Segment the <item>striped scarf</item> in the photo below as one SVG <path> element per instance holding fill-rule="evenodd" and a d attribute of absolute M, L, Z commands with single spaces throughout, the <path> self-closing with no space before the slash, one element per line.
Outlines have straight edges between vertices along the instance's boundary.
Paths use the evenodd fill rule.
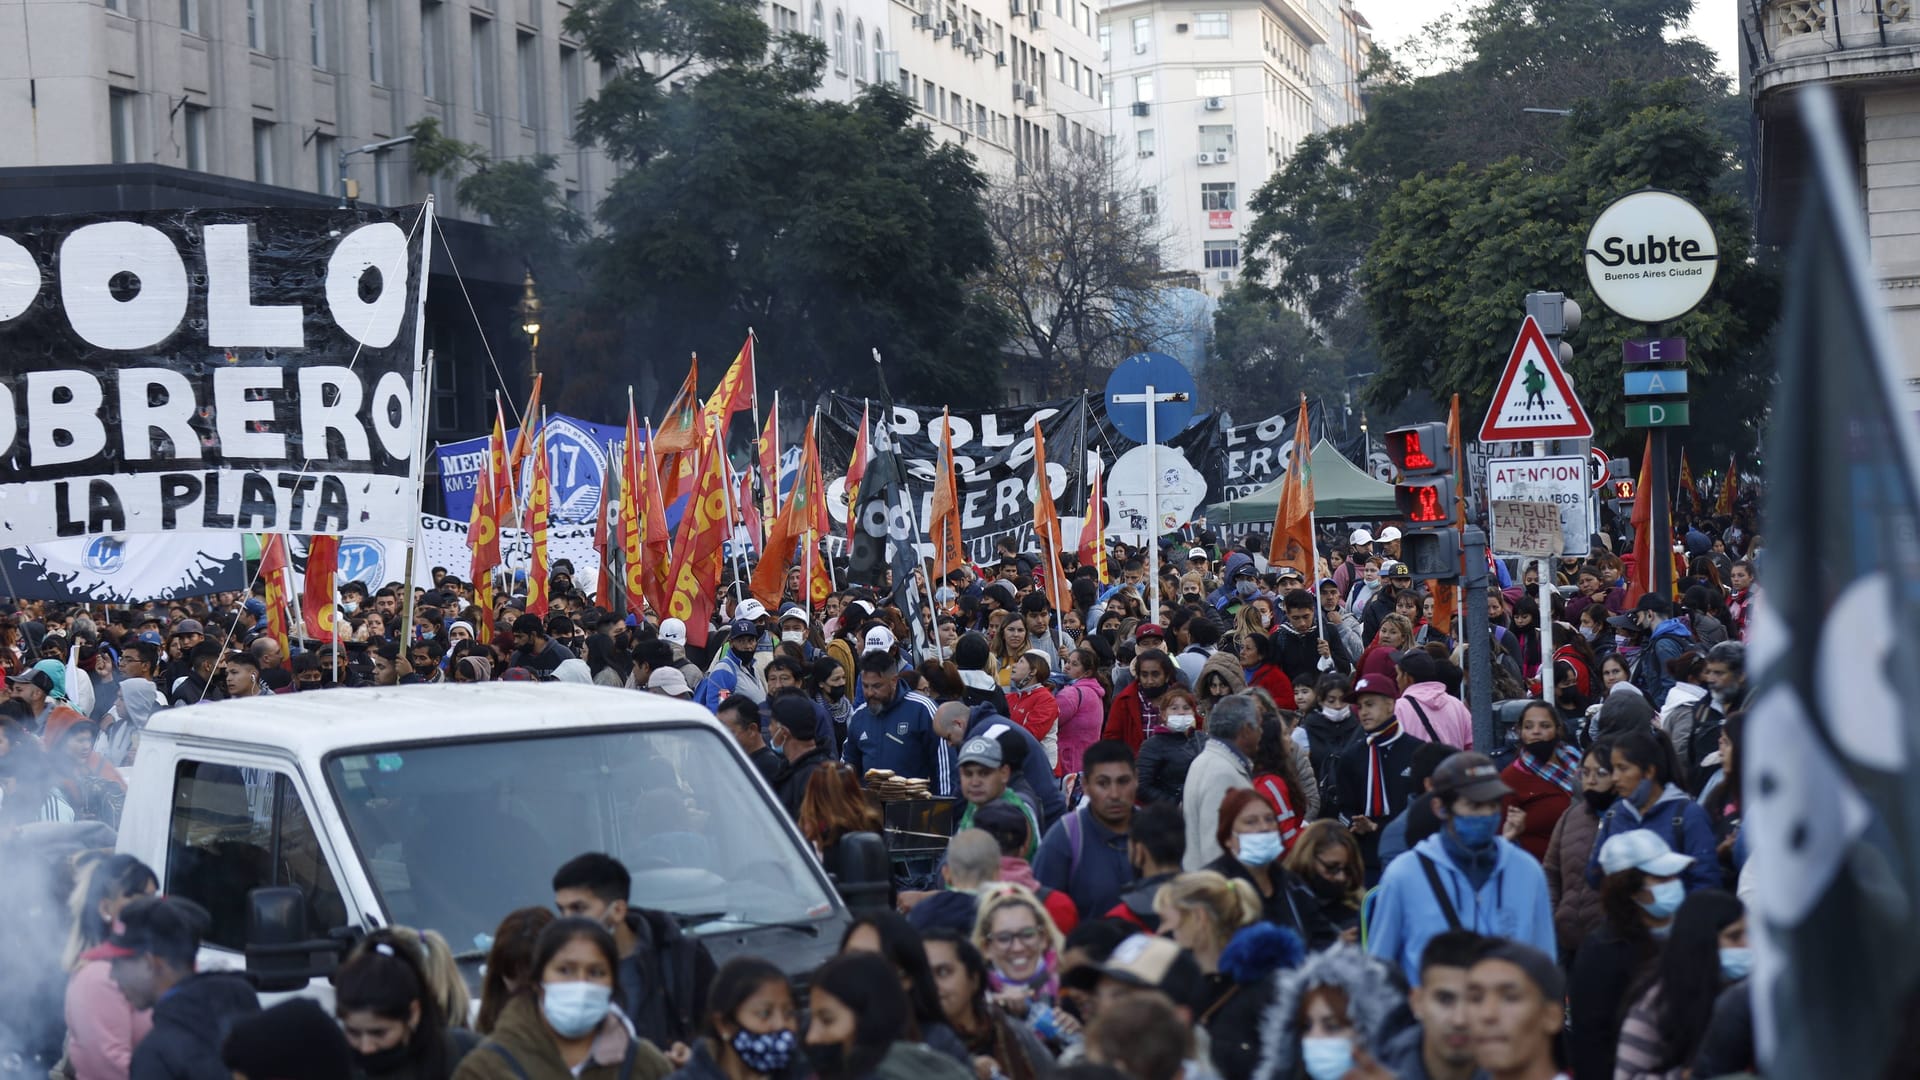
<path fill-rule="evenodd" d="M 1397 719 L 1382 728 L 1366 736 L 1368 751 L 1368 763 L 1364 815 L 1377 822 L 1383 817 L 1391 813 L 1381 752 L 1383 748 L 1399 738 L 1402 732 Z"/>
<path fill-rule="evenodd" d="M 1571 795 L 1578 795 L 1578 774 L 1581 758 L 1580 752 L 1564 742 L 1560 742 L 1551 757 L 1544 763 L 1538 761 L 1523 749 L 1517 760 L 1522 768 L 1547 781 L 1556 785 Z"/>

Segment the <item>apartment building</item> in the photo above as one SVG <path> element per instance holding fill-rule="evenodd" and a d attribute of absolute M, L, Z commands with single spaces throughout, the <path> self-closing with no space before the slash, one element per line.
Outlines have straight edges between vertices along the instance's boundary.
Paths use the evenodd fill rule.
<path fill-rule="evenodd" d="M 1194 273 L 1206 292 L 1217 297 L 1238 277 L 1242 241 L 1249 220 L 1245 203 L 1290 156 L 1307 135 L 1328 125 L 1319 92 L 1336 79 L 1330 54 L 1340 22 L 1339 13 L 1322 0 L 1120 0 L 1107 8 L 1102 28 L 1108 56 L 1116 153 L 1135 166 L 1139 186 L 1136 197 L 1164 222 L 1170 235 L 1164 254 L 1167 270 Z"/>

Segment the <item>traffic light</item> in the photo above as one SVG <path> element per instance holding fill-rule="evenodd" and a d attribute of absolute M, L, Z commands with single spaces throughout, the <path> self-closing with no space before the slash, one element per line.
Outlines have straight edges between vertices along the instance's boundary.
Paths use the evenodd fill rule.
<path fill-rule="evenodd" d="M 1564 368 L 1571 363 L 1574 353 L 1572 346 L 1564 340 L 1565 336 L 1578 330 L 1581 322 L 1581 309 L 1574 300 L 1559 292 L 1535 292 L 1527 294 L 1524 301 L 1526 314 L 1537 322 Z"/>
<path fill-rule="evenodd" d="M 1395 486 L 1396 509 L 1408 526 L 1402 537 L 1401 554 L 1415 580 L 1451 579 L 1460 573 L 1460 536 L 1455 527 L 1455 464 L 1445 423 L 1431 422 L 1398 428 L 1386 434 L 1387 453 L 1400 473 Z"/>

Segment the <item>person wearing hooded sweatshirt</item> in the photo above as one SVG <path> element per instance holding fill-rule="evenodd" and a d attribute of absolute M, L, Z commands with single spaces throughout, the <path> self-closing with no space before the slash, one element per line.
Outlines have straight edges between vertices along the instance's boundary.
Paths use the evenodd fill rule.
<path fill-rule="evenodd" d="M 1307 957 L 1299 966 L 1278 975 L 1272 1003 L 1261 1017 L 1262 1055 L 1252 1080 L 1339 1080 L 1353 1070 L 1358 1049 L 1377 1056 L 1404 1016 L 1404 998 L 1387 966 L 1352 944 L 1340 944 Z"/>
<path fill-rule="evenodd" d="M 129 1072 L 130 1080 L 199 1080 L 230 1075 L 221 1061 L 221 1042 L 235 1021 L 260 1011 L 256 993 L 241 975 L 224 972 L 195 973 L 195 958 L 201 939 L 212 923 L 206 910 L 181 898 L 141 897 L 121 908 L 114 933 L 104 943 L 82 954 L 83 960 L 111 960 L 111 976 L 134 1011 L 152 1009 L 152 1028 L 133 1050 Z"/>
<path fill-rule="evenodd" d="M 1220 576 L 1221 586 L 1207 597 L 1208 604 L 1217 612 L 1226 612 L 1230 607 L 1250 601 L 1261 593 L 1257 567 L 1252 557 L 1245 552 L 1235 551 L 1228 554 L 1222 564 Z"/>
<path fill-rule="evenodd" d="M 1440 832 L 1415 844 L 1408 858 L 1395 859 L 1384 873 L 1368 928 L 1367 950 L 1405 971 L 1416 982 L 1426 944 L 1443 931 L 1463 929 L 1533 945 L 1550 956 L 1557 954 L 1553 916 L 1545 875 L 1539 863 L 1501 835 L 1502 801 L 1512 792 L 1488 756 L 1464 751 L 1450 757 L 1435 771 L 1430 795 L 1444 823 Z"/>
<path fill-rule="evenodd" d="M 1675 679 L 1667 665 L 1693 644 L 1691 632 L 1683 619 L 1675 617 L 1673 603 L 1656 594 L 1650 593 L 1639 598 L 1629 617 L 1649 636 L 1633 662 L 1632 681 L 1651 703 L 1663 703 Z"/>
<path fill-rule="evenodd" d="M 1417 739 L 1464 749 L 1473 749 L 1473 729 L 1472 714 L 1462 702 L 1448 694 L 1444 684 L 1439 681 L 1438 663 L 1431 655 L 1421 650 L 1410 650 L 1399 658 L 1397 679 L 1401 692 L 1393 711 L 1403 732 Z"/>
<path fill-rule="evenodd" d="M 1620 735 L 1613 742 L 1611 769 L 1614 789 L 1619 798 L 1602 814 L 1585 875 L 1589 884 L 1598 889 L 1604 876 L 1599 853 L 1610 838 L 1633 830 L 1648 830 L 1661 838 L 1675 852 L 1693 859 L 1682 876 L 1687 890 L 1724 887 L 1717 854 L 1717 839 L 1709 813 L 1671 780 L 1673 756 L 1666 743 L 1643 731 Z"/>
<path fill-rule="evenodd" d="M 1352 686 L 1345 675 L 1327 674 L 1320 677 L 1311 689 L 1311 705 L 1306 706 L 1295 736 L 1304 733 L 1308 742 L 1308 759 L 1320 787 L 1320 805 L 1324 814 L 1339 804 L 1334 762 L 1343 751 L 1365 737 L 1351 711 Z M 1300 685 L 1296 683 L 1296 705 L 1300 705 L 1302 698 Z"/>

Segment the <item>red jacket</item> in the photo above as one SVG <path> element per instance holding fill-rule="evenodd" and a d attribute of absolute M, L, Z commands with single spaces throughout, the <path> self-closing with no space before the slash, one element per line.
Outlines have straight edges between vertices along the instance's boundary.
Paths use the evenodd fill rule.
<path fill-rule="evenodd" d="M 1247 679 L 1249 687 L 1259 687 L 1266 690 L 1272 697 L 1280 709 L 1291 711 L 1294 707 L 1294 686 L 1284 670 L 1274 663 L 1262 663 L 1252 670 Z"/>
<path fill-rule="evenodd" d="M 1503 812 L 1516 806 L 1527 815 L 1525 827 L 1515 842 L 1537 860 L 1544 860 L 1556 825 L 1571 804 L 1572 796 L 1565 790 L 1524 767 L 1518 760 L 1501 771 L 1500 777 L 1514 792 L 1504 800 Z"/>
<path fill-rule="evenodd" d="M 1137 756 L 1145 737 L 1141 698 L 1137 682 L 1131 682 L 1116 695 L 1101 733 L 1101 739 L 1118 739 L 1124 741 Z"/>
<path fill-rule="evenodd" d="M 1056 729 L 1060 715 L 1057 701 L 1051 689 L 1044 685 L 1036 685 L 1023 690 L 1008 690 L 1006 694 L 1012 719 L 1028 730 L 1043 746 L 1056 737 Z"/>

